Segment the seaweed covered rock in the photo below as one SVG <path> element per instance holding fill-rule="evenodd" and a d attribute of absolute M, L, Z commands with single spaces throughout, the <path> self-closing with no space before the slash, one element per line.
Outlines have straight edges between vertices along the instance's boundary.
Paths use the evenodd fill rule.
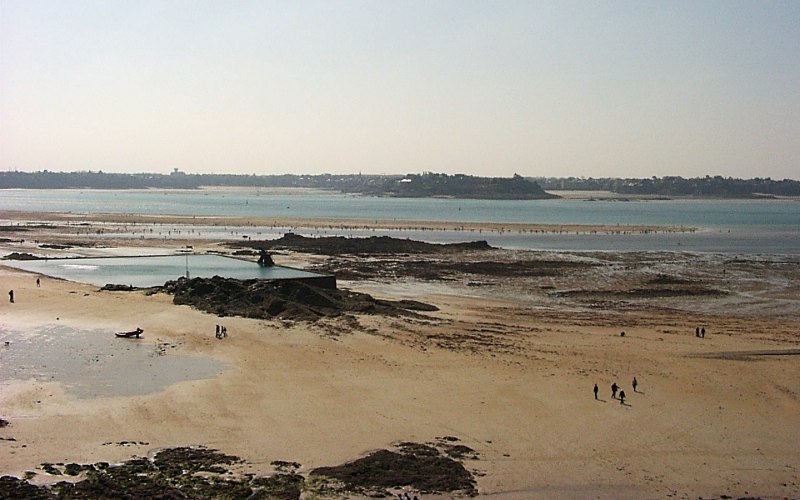
<path fill-rule="evenodd" d="M 248 247 L 263 251 L 274 249 L 281 249 L 325 255 L 339 255 L 343 254 L 358 255 L 444 253 L 468 250 L 489 250 L 493 248 L 484 240 L 459 243 L 437 244 L 407 239 L 403 239 L 386 236 L 375 236 L 360 238 L 337 236 L 311 238 L 293 233 L 285 233 L 280 239 L 255 242 L 235 242 L 228 245 L 234 247 Z"/>
<path fill-rule="evenodd" d="M 65 498 L 84 499 L 93 498 L 130 500 L 148 498 L 164 500 L 181 499 L 214 499 L 262 498 L 295 500 L 299 498 L 304 484 L 304 477 L 294 473 L 279 473 L 269 476 L 237 475 L 228 466 L 240 463 L 240 458 L 202 447 L 182 447 L 162 450 L 153 458 L 135 457 L 120 464 L 110 466 L 104 463 L 88 464 L 69 464 L 65 466 L 79 473 L 85 471 L 85 476 L 76 481 L 60 481 L 51 485 L 34 485 L 26 480 L 10 476 L 0 477 L 0 499 L 44 499 Z"/>
<path fill-rule="evenodd" d="M 30 483 L 26 480 L 17 478 L 12 476 L 2 476 L 0 479 L 0 498 L 7 499 L 24 499 L 28 500 L 49 499 L 55 499 L 56 495 L 43 488 L 40 488 Z"/>
<path fill-rule="evenodd" d="M 52 499 L 56 498 L 85 499 L 93 498 L 130 500 L 148 498 L 164 500 L 181 499 L 274 499 L 297 500 L 305 494 L 307 498 L 324 497 L 338 498 L 359 495 L 386 497 L 391 495 L 390 488 L 409 487 L 421 493 L 468 495 L 477 495 L 476 484 L 472 473 L 464 467 L 459 458 L 447 452 L 455 447 L 477 453 L 462 445 L 441 441 L 437 443 L 422 444 L 406 442 L 398 444 L 394 450 L 378 450 L 354 461 L 337 466 L 317 468 L 311 471 L 308 478 L 296 471 L 302 464 L 280 460 L 274 461 L 275 473 L 268 475 L 258 475 L 237 470 L 245 461 L 237 457 L 203 447 L 179 447 L 160 450 L 151 457 L 135 457 L 114 466 L 101 461 L 93 464 L 66 464 L 79 475 L 68 481 L 61 480 L 53 484 L 35 485 L 26 480 L 10 476 L 0 477 L 0 499 Z"/>
<path fill-rule="evenodd" d="M 351 492 L 373 496 L 389 495 L 387 489 L 405 487 L 409 487 L 424 493 L 460 492 L 467 495 L 473 495 L 477 493 L 473 476 L 459 460 L 450 457 L 432 445 L 415 443 L 400 443 L 397 450 L 378 450 L 356 460 L 337 466 L 316 468 L 311 471 L 311 475 L 339 480 L 344 488 L 340 493 Z"/>
<path fill-rule="evenodd" d="M 212 278 L 181 279 L 167 282 L 163 287 L 164 291 L 173 295 L 173 303 L 180 305 L 188 305 L 210 313 L 226 316 L 239 316 L 262 319 L 278 318 L 291 320 L 314 321 L 323 317 L 334 317 L 349 313 L 395 315 L 414 315 L 416 311 L 433 311 L 438 310 L 435 306 L 411 300 L 393 301 L 375 299 L 371 295 L 344 290 L 321 288 L 297 280 L 241 280 L 216 276 Z"/>
<path fill-rule="evenodd" d="M 45 257 L 38 256 L 25 252 L 20 253 L 18 252 L 13 252 L 3 257 L 3 260 L 17 260 L 21 261 L 40 260 L 44 260 Z"/>

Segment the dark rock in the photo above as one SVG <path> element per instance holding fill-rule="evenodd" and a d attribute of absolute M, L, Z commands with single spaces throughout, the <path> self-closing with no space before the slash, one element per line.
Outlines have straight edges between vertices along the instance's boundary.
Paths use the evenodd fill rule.
<path fill-rule="evenodd" d="M 105 291 L 134 291 L 138 288 L 130 285 L 112 284 L 107 284 L 100 288 L 100 290 Z"/>
<path fill-rule="evenodd" d="M 258 498 L 284 500 L 298 500 L 300 497 L 305 480 L 302 475 L 291 473 L 280 473 L 269 477 L 262 477 L 254 479 L 251 483 L 254 493 L 253 498 Z"/>
<path fill-rule="evenodd" d="M 312 475 L 329 477 L 340 481 L 344 484 L 347 491 L 364 494 L 388 494 L 387 488 L 410 487 L 424 493 L 443 492 L 462 492 L 469 495 L 476 495 L 475 482 L 471 473 L 458 461 L 443 455 L 436 447 L 415 443 L 400 443 L 398 451 L 380 450 L 371 453 L 366 456 L 339 466 L 318 468 L 311 470 Z"/>
<path fill-rule="evenodd" d="M 5 260 L 20 260 L 24 261 L 35 260 L 45 260 L 45 257 L 36 256 L 29 253 L 24 253 L 12 252 L 12 253 L 2 258 Z"/>
<path fill-rule="evenodd" d="M 397 306 L 408 310 L 421 311 L 437 311 L 438 309 L 436 306 L 418 301 L 414 300 L 405 299 L 393 302 L 393 304 Z M 388 302 L 392 304 L 392 302 L 386 301 L 378 301 L 383 303 Z"/>
<path fill-rule="evenodd" d="M 444 446 L 446 454 L 452 458 L 457 459 L 462 459 L 466 457 L 470 457 L 471 458 L 476 457 L 476 452 L 471 448 L 464 445 L 452 445 L 450 446 Z"/>
<path fill-rule="evenodd" d="M 83 468 L 80 464 L 74 463 L 70 463 L 65 466 L 64 473 L 65 475 L 76 476 L 82 472 Z"/>
<path fill-rule="evenodd" d="M 648 283 L 654 285 L 686 285 L 693 284 L 696 282 L 689 280 L 664 274 L 658 274 L 657 276 L 649 280 Z"/>
<path fill-rule="evenodd" d="M 415 311 L 437 311 L 437 307 L 416 301 L 392 301 L 376 299 L 369 295 L 350 291 L 317 287 L 297 280 L 238 280 L 216 276 L 212 278 L 181 279 L 165 283 L 163 291 L 174 295 L 173 302 L 179 305 L 189 305 L 201 310 L 221 315 L 230 315 L 264 319 L 274 318 L 305 321 L 314 321 L 323 317 L 336 317 L 346 313 L 397 315 L 416 315 Z"/>
<path fill-rule="evenodd" d="M 339 236 L 312 238 L 306 237 L 292 233 L 287 233 L 282 237 L 275 240 L 267 240 L 256 242 L 237 242 L 228 244 L 234 247 L 246 247 L 264 251 L 272 249 L 283 249 L 327 255 L 339 255 L 344 254 L 361 255 L 394 254 L 445 253 L 468 250 L 488 250 L 493 248 L 485 241 L 480 241 L 446 244 L 436 244 L 406 239 L 402 239 L 385 236 L 376 236 L 364 238 L 350 238 Z"/>
<path fill-rule="evenodd" d="M 10 476 L 2 476 L 0 479 L 0 498 L 11 500 L 25 500 L 53 499 L 57 496 L 53 494 L 46 489 L 38 487 L 30 483 L 26 480 Z"/>
<path fill-rule="evenodd" d="M 300 463 L 279 461 L 271 462 L 279 472 L 271 476 L 233 475 L 227 466 L 243 462 L 238 458 L 212 449 L 183 447 L 161 450 L 152 459 L 136 457 L 115 466 L 102 462 L 93 465 L 67 464 L 64 468 L 71 474 L 86 471 L 85 479 L 75 482 L 62 481 L 50 486 L 36 486 L 23 479 L 7 476 L 0 477 L 0 499 L 116 499 L 131 500 L 144 498 L 165 500 L 180 499 L 236 499 L 241 498 L 298 500 L 306 487 L 306 479 L 293 471 L 300 467 Z M 444 455 L 435 447 L 417 443 L 403 443 L 398 446 L 398 451 L 380 450 L 360 459 L 340 466 L 316 469 L 310 473 L 322 478 L 322 491 L 342 494 L 340 486 L 327 487 L 323 477 L 340 479 L 349 492 L 388 496 L 386 488 L 396 486 L 409 486 L 423 492 L 440 493 L 476 494 L 474 479 L 461 463 Z M 52 464 L 42 464 L 43 468 L 53 468 Z"/>
<path fill-rule="evenodd" d="M 160 451 L 155 457 L 153 461 L 154 466 L 163 474 L 167 476 L 178 476 L 189 473 L 204 472 L 225 473 L 226 469 L 220 466 L 235 464 L 242 461 L 238 457 L 224 454 L 217 451 L 204 448 L 196 448 L 180 447 Z"/>
<path fill-rule="evenodd" d="M 274 466 L 277 471 L 281 472 L 285 472 L 298 469 L 301 467 L 301 463 L 290 461 L 277 460 L 269 463 Z"/>
<path fill-rule="evenodd" d="M 45 472 L 52 475 L 62 475 L 61 471 L 54 466 L 53 464 L 49 463 L 42 463 L 41 465 L 41 469 Z"/>
<path fill-rule="evenodd" d="M 456 256 L 441 259 L 434 256 L 416 259 L 411 257 L 402 259 L 388 258 L 361 259 L 355 258 L 334 257 L 314 270 L 337 275 L 338 279 L 351 280 L 383 278 L 388 279 L 400 279 L 410 277 L 417 279 L 430 281 L 459 279 L 462 275 L 520 278 L 551 277 L 561 276 L 568 272 L 578 272 L 596 267 L 595 263 L 560 260 L 533 260 L 501 261 L 483 260 L 467 261 Z"/>

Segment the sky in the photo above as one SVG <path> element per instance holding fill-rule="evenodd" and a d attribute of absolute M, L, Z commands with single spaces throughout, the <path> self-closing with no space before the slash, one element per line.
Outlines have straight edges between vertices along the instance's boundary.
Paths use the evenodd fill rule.
<path fill-rule="evenodd" d="M 274 1 L 130 0 L 0 0 L 0 170 L 34 171 L 169 172 L 176 168 L 189 173 L 296 174 L 343 173 L 398 174 L 428 172 L 490 176 L 600 177 L 701 176 L 800 178 L 800 1 L 700 1 L 372 0 Z"/>

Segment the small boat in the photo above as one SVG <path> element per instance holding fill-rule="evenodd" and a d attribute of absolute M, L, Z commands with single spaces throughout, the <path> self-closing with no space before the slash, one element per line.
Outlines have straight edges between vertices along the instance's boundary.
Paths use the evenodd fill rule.
<path fill-rule="evenodd" d="M 137 327 L 137 329 L 133 331 L 127 332 L 116 332 L 115 335 L 117 337 L 126 338 L 130 338 L 134 337 L 136 338 L 140 338 L 141 333 L 143 333 L 142 329 Z"/>

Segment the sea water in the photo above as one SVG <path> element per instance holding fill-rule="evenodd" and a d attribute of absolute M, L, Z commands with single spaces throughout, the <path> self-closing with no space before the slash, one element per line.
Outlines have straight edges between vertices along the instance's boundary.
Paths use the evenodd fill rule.
<path fill-rule="evenodd" d="M 244 235 L 241 228 L 216 227 L 200 233 L 197 237 L 243 238 L 274 238 L 289 230 L 309 236 L 338 235 L 352 236 L 387 235 L 436 242 L 464 241 L 484 239 L 494 246 L 525 249 L 639 251 L 652 250 L 757 253 L 800 254 L 800 202 L 793 200 L 633 200 L 629 201 L 557 199 L 549 200 L 478 200 L 423 198 L 416 199 L 375 197 L 322 192 L 294 194 L 276 194 L 274 190 L 244 189 L 157 190 L 5 190 L 0 193 L 0 210 L 10 210 L 85 213 L 129 213 L 154 215 L 348 219 L 389 221 L 394 220 L 550 224 L 628 225 L 650 225 L 695 228 L 695 232 L 642 234 L 581 234 L 557 232 L 544 233 L 402 230 L 346 230 L 331 228 L 248 228 Z M 164 228 L 164 238 L 171 236 L 169 228 Z"/>

